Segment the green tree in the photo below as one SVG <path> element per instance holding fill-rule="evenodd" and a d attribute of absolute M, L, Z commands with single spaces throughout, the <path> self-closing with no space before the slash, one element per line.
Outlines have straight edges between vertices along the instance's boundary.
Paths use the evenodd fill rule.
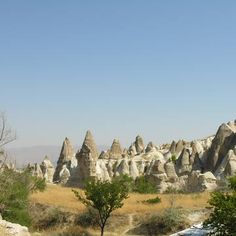
<path fill-rule="evenodd" d="M 236 218 L 236 177 L 234 176 L 229 179 L 229 185 L 231 189 L 231 191 L 227 192 L 216 192 L 212 193 L 209 203 L 213 210 L 208 219 L 204 222 L 204 226 L 206 226 L 210 225 L 211 228 L 213 228 L 213 232 L 209 235 L 215 235 L 224 236 L 222 235 L 228 236 L 226 235 L 235 236 L 236 234 L 236 224 L 235 226 Z"/>
<path fill-rule="evenodd" d="M 28 207 L 29 201 L 28 201 L 30 193 L 34 191 L 43 191 L 46 185 L 45 180 L 31 175 L 29 171 L 18 172 L 12 169 L 4 168 L 0 174 L 0 187 L 1 191 L 0 194 L 0 213 L 3 217 L 3 218 L 12 222 L 22 224 L 28 226 L 30 225 L 31 221 L 28 211 Z"/>
<path fill-rule="evenodd" d="M 79 201 L 81 201 L 85 206 L 94 208 L 98 213 L 99 216 L 98 221 L 101 231 L 101 236 L 103 236 L 106 223 L 112 212 L 117 209 L 123 207 L 123 200 L 128 198 L 128 194 L 129 190 L 128 186 L 123 178 L 122 179 L 114 179 L 110 182 L 108 181 L 92 180 L 87 182 L 85 186 L 84 196 L 76 190 L 72 190 Z"/>

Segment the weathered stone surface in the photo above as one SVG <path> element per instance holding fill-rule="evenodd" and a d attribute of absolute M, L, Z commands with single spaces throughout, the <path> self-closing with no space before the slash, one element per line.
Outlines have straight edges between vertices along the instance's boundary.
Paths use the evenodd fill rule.
<path fill-rule="evenodd" d="M 170 154 L 175 154 L 176 152 L 176 142 L 174 141 L 172 141 L 169 151 L 172 153 Z"/>
<path fill-rule="evenodd" d="M 28 164 L 27 169 L 30 170 L 30 171 L 33 176 L 37 176 L 38 177 L 43 178 L 43 174 L 40 166 L 38 163 L 36 163 L 32 165 L 30 164 Z"/>
<path fill-rule="evenodd" d="M 198 171 L 193 171 L 189 177 L 188 178 L 188 184 L 187 186 L 189 191 L 194 192 L 208 191 L 212 191 L 216 189 L 217 187 L 217 181 L 214 175 L 210 172 L 206 172 L 203 174 L 202 174 Z"/>
<path fill-rule="evenodd" d="M 232 176 L 236 174 L 236 151 L 234 150 L 230 150 L 227 155 L 227 160 L 226 165 L 224 171 L 224 176 Z"/>
<path fill-rule="evenodd" d="M 106 165 L 105 160 L 100 159 L 97 161 L 96 170 L 97 179 L 104 181 L 109 181 L 111 179 L 107 168 Z"/>
<path fill-rule="evenodd" d="M 155 145 L 151 142 L 149 142 L 145 150 L 146 153 L 151 151 L 155 151 L 156 150 Z"/>
<path fill-rule="evenodd" d="M 74 158 L 74 152 L 73 147 L 70 142 L 70 140 L 66 137 L 63 143 L 60 154 L 59 159 L 58 158 L 56 169 L 53 178 L 53 182 L 63 182 L 66 180 L 64 178 L 63 181 L 61 181 L 61 179 L 60 174 L 63 168 L 63 173 L 65 168 L 64 166 L 66 165 L 66 167 L 70 172 L 70 169 L 77 166 L 77 159 L 76 162 L 76 164 L 74 164 L 75 161 L 73 160 Z"/>
<path fill-rule="evenodd" d="M 137 154 L 141 154 L 144 150 L 144 143 L 142 137 L 138 135 L 136 138 L 135 143 L 134 142 Z"/>
<path fill-rule="evenodd" d="M 70 177 L 67 184 L 69 186 L 77 186 L 81 187 L 85 184 L 84 183 L 88 178 L 92 178 L 96 179 L 96 163 L 98 158 L 98 154 L 95 142 L 94 141 L 92 135 L 90 131 L 87 131 L 82 147 L 81 147 L 80 151 L 77 152 L 76 156 L 78 163 L 78 165 L 73 172 Z"/>
<path fill-rule="evenodd" d="M 234 123 L 226 124 L 222 124 L 219 128 L 214 139 L 213 138 L 212 144 L 209 150 L 208 149 L 207 157 L 205 165 L 205 170 L 208 171 L 208 170 L 213 172 L 213 173 L 218 169 L 222 162 L 224 158 L 227 154 L 230 149 L 233 149 L 236 144 L 236 136 L 235 129 L 236 131 L 236 126 L 235 121 Z"/>
<path fill-rule="evenodd" d="M 47 156 L 46 155 L 43 161 L 40 166 L 43 174 L 43 176 L 48 183 L 52 183 L 53 181 L 53 177 L 55 170 L 53 165 Z"/>
<path fill-rule="evenodd" d="M 178 178 L 177 173 L 176 175 L 175 167 L 173 162 L 166 162 L 164 165 L 165 172 L 168 178 L 174 178 L 174 179 Z"/>
<path fill-rule="evenodd" d="M 179 140 L 176 145 L 175 152 L 178 156 L 183 150 L 185 146 L 185 142 L 183 140 Z"/>
<path fill-rule="evenodd" d="M 104 151 L 103 150 L 100 154 L 98 159 L 108 159 L 109 157 L 109 153 Z"/>
<path fill-rule="evenodd" d="M 0 228 L 1 228 L 5 231 L 7 236 L 30 236 L 30 234 L 28 228 L 24 226 L 22 226 L 18 224 L 12 223 L 4 220 L 0 220 Z M 3 234 L 2 236 L 4 236 Z"/>
<path fill-rule="evenodd" d="M 179 157 L 176 162 L 176 171 L 178 175 L 185 175 L 191 171 L 192 167 L 190 163 L 190 153 L 189 149 L 184 148 L 181 153 Z"/>
<path fill-rule="evenodd" d="M 59 173 L 59 183 L 66 184 L 69 179 L 71 174 L 70 173 L 69 169 L 68 169 L 66 164 L 64 164 L 61 169 Z"/>
<path fill-rule="evenodd" d="M 109 158 L 114 159 L 120 159 L 122 157 L 123 151 L 121 147 L 120 143 L 118 139 L 114 139 L 114 140 L 111 146 L 109 153 Z"/>
<path fill-rule="evenodd" d="M 115 171 L 115 176 L 126 175 L 130 175 L 129 167 L 129 163 L 127 158 L 123 158 L 117 167 Z"/>

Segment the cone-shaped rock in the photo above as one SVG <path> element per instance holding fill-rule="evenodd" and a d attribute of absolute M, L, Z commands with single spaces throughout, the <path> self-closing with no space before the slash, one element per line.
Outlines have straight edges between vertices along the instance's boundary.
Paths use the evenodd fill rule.
<path fill-rule="evenodd" d="M 75 186 L 83 187 L 85 181 L 89 178 L 96 178 L 96 163 L 98 158 L 98 154 L 95 142 L 94 141 L 92 135 L 90 131 L 87 131 L 82 147 L 77 153 L 76 156 L 78 163 L 77 167 L 75 169 L 71 175 L 68 181 L 67 185 L 77 187 Z"/>
<path fill-rule="evenodd" d="M 223 160 L 226 156 L 229 150 L 234 148 L 236 144 L 236 123 L 231 122 L 228 124 L 222 124 L 219 128 L 214 139 L 213 138 L 212 144 L 209 150 L 208 150 L 206 163 L 205 168 L 205 170 L 209 170 L 213 172 L 215 172 L 220 166 Z"/>
<path fill-rule="evenodd" d="M 118 139 L 114 139 L 114 140 L 111 146 L 109 154 L 109 158 L 114 159 L 118 159 L 122 157 L 122 153 L 123 153 L 120 143 Z"/>
<path fill-rule="evenodd" d="M 73 148 L 68 138 L 66 137 L 62 145 L 62 146 L 59 158 L 57 162 L 57 166 L 53 177 L 53 182 L 61 182 L 60 179 L 60 172 L 63 170 L 61 169 L 65 169 L 64 165 L 66 165 L 68 169 L 68 165 L 74 156 L 74 153 Z M 63 180 L 64 182 L 64 179 Z"/>
<path fill-rule="evenodd" d="M 134 142 L 137 154 L 141 154 L 143 152 L 144 148 L 144 143 L 142 137 L 138 135 L 136 138 L 135 143 Z"/>

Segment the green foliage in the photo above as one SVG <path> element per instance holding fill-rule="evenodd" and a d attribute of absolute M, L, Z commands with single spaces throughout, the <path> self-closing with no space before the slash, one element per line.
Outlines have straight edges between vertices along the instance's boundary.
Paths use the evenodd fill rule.
<path fill-rule="evenodd" d="M 175 163 L 177 159 L 176 155 L 173 154 L 171 158 L 171 160 L 174 164 Z"/>
<path fill-rule="evenodd" d="M 212 193 L 209 203 L 213 211 L 212 212 L 209 218 L 204 222 L 204 226 L 211 226 L 209 227 L 213 228 L 213 232 L 209 235 L 226 235 L 224 236 L 231 235 L 236 235 L 236 224 L 235 226 L 236 218 L 236 176 L 229 178 L 229 185 L 232 191 L 230 192 L 216 192 Z"/>
<path fill-rule="evenodd" d="M 233 189 L 231 190 L 236 191 L 236 176 L 233 176 L 229 178 L 229 185 L 230 189 Z"/>
<path fill-rule="evenodd" d="M 157 193 L 157 190 L 155 185 L 149 181 L 147 179 L 145 176 L 142 176 L 138 177 L 135 181 L 134 187 L 133 191 L 136 192 L 144 194 L 155 193 Z"/>
<path fill-rule="evenodd" d="M 99 180 L 95 181 L 95 180 L 88 181 L 85 186 L 85 197 L 76 190 L 72 190 L 77 198 L 87 207 L 91 207 L 97 210 L 99 215 L 99 221 L 98 223 L 101 229 L 101 235 L 103 235 L 104 230 L 107 220 L 110 216 L 113 211 L 123 206 L 123 200 L 128 198 L 128 194 L 129 190 L 125 180 L 121 179 L 116 179 L 116 178 L 111 181 L 112 182 L 106 181 L 103 182 Z"/>
<path fill-rule="evenodd" d="M 17 172 L 11 169 L 4 168 L 0 174 L 0 190 L 1 188 L 0 197 L 0 212 L 4 219 L 8 220 L 12 222 L 17 223 L 24 225 L 29 226 L 31 222 L 28 212 L 28 197 L 31 192 L 40 190 L 41 192 L 45 187 L 45 181 L 32 176 L 28 171 L 21 172 Z"/>
<path fill-rule="evenodd" d="M 82 213 L 83 214 L 78 215 L 77 219 L 75 221 L 76 224 L 86 228 L 88 227 L 92 227 L 94 228 L 99 227 L 99 223 L 98 225 L 99 219 L 99 215 L 98 213 L 94 208 L 88 207 L 87 211 Z"/>
<path fill-rule="evenodd" d="M 181 210 L 179 208 L 171 207 L 172 208 L 167 208 L 163 213 L 159 214 L 152 215 L 152 216 L 143 222 L 142 226 L 145 230 L 145 235 L 164 235 L 184 229 L 186 227 L 186 223 Z"/>
<path fill-rule="evenodd" d="M 152 204 L 156 204 L 161 202 L 161 198 L 157 196 L 157 197 L 149 199 L 142 201 L 144 203 Z"/>

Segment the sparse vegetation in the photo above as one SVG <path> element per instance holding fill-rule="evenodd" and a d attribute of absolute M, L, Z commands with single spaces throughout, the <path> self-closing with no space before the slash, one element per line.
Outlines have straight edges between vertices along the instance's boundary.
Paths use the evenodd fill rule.
<path fill-rule="evenodd" d="M 100 227 L 101 231 L 101 236 L 103 236 L 105 227 L 108 219 L 113 211 L 123 206 L 123 200 L 128 198 L 128 194 L 129 190 L 125 181 L 121 179 L 114 179 L 110 182 L 108 181 L 92 180 L 88 181 L 85 186 L 85 196 L 84 196 L 76 190 L 72 190 L 79 201 L 83 203 L 86 207 L 91 207 L 97 210 L 99 217 L 98 223 Z"/>
<path fill-rule="evenodd" d="M 151 204 L 156 204 L 161 202 L 161 198 L 157 196 L 158 197 L 148 199 L 141 202 Z"/>
<path fill-rule="evenodd" d="M 0 174 L 0 187 L 1 191 L 0 196 L 0 212 L 4 219 L 8 220 L 12 222 L 17 223 L 28 226 L 30 225 L 31 221 L 28 210 L 28 203 L 29 203 L 28 199 L 31 192 L 44 190 L 46 185 L 45 180 L 32 176 L 28 171 L 24 171 L 20 173 L 8 168 L 4 168 Z"/>
<path fill-rule="evenodd" d="M 152 182 L 148 181 L 148 179 L 144 176 L 140 176 L 142 177 L 138 177 L 135 181 L 133 191 L 139 193 L 144 194 L 157 193 L 157 191 L 156 187 Z"/>
<path fill-rule="evenodd" d="M 236 218 L 236 176 L 229 178 L 229 185 L 232 191 L 226 192 L 216 192 L 212 193 L 209 203 L 213 211 L 212 212 L 209 217 L 204 223 L 205 226 L 209 226 L 209 224 L 212 229 L 213 227 L 213 233 L 212 231 L 211 235 L 217 235 L 221 236 L 226 235 L 224 236 L 231 235 L 236 235 L 236 224 L 235 226 Z"/>

